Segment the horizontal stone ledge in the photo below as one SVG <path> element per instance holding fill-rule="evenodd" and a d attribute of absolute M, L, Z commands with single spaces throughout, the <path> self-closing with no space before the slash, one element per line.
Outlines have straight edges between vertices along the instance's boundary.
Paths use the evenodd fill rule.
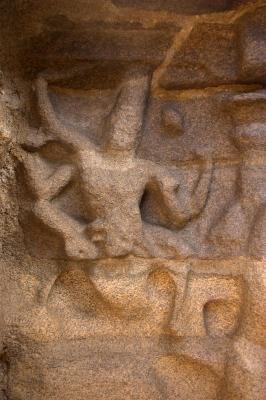
<path fill-rule="evenodd" d="M 191 15 L 225 11 L 230 10 L 239 4 L 239 1 L 235 0 L 216 0 L 214 1 L 206 0 L 149 0 L 145 1 L 141 0 L 112 0 L 113 4 L 123 7 L 130 7 L 142 10 L 166 10 L 164 11 L 180 14 L 187 14 Z"/>
<path fill-rule="evenodd" d="M 121 68 L 121 63 L 141 62 L 157 66 L 162 62 L 169 47 L 170 47 L 175 33 L 164 29 L 155 30 L 137 29 L 94 29 L 89 29 L 84 32 L 66 32 L 62 31 L 42 33 L 38 36 L 23 41 L 21 47 L 23 50 L 23 56 L 26 65 L 32 66 L 38 66 L 38 69 L 45 68 L 52 65 L 72 65 L 79 62 L 97 62 L 97 66 L 101 68 L 101 62 L 108 63 L 108 66 L 112 72 L 112 66 L 119 64 L 117 68 Z"/>

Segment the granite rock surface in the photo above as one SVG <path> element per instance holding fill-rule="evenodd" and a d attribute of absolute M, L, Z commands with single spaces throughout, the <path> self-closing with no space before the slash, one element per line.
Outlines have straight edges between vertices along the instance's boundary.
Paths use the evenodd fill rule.
<path fill-rule="evenodd" d="M 264 400 L 266 396 L 265 376 L 266 368 L 266 55 L 266 0 L 164 0 L 45 0 L 38 2 L 31 0 L 1 0 L 0 5 L 0 384 L 0 400 Z"/>

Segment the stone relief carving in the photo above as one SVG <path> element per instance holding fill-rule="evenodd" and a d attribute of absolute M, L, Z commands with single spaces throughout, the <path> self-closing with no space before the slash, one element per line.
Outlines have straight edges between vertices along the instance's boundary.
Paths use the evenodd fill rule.
<path fill-rule="evenodd" d="M 227 243 L 227 248 L 230 247 L 229 241 L 233 245 L 235 254 L 239 254 L 260 255 L 265 254 L 265 201 L 266 200 L 265 169 L 264 163 L 265 159 L 266 108 L 266 94 L 265 90 L 255 92 L 236 95 L 226 101 L 226 107 L 231 115 L 234 126 L 232 137 L 233 142 L 241 154 L 241 161 L 239 165 L 238 180 L 238 186 L 233 203 L 229 205 L 228 209 L 214 228 L 212 234 L 222 243 Z M 235 230 L 235 221 L 238 221 L 239 229 Z"/>
<path fill-rule="evenodd" d="M 0 133 L 1 201 L 0 212 L 5 224 L 0 223 L 0 234 L 5 238 L 0 251 L 3 256 L 0 266 L 4 295 L 0 305 L 0 400 L 82 399 L 211 400 L 263 400 L 265 396 L 266 345 L 265 332 L 265 245 L 265 144 L 266 122 L 265 61 L 265 1 L 220 1 L 213 6 L 207 0 L 182 2 L 151 0 L 144 6 L 140 1 L 106 0 L 78 2 L 45 0 L 45 7 L 15 2 L 22 14 L 9 37 L 18 61 L 14 62 L 1 37 L 2 30 L 10 29 L 12 18 L 0 5 L 8 22 L 0 28 L 0 40 L 10 73 L 17 75 L 3 95 L 0 87 L 0 118 L 11 125 L 10 133 L 1 123 Z M 10 174 L 17 170 L 17 182 Z M 9 112 L 2 113 L 2 102 Z"/>
<path fill-rule="evenodd" d="M 189 394 L 191 399 L 206 398 L 233 398 L 243 384 L 242 377 L 239 381 L 239 370 L 243 368 L 249 380 L 256 380 L 264 370 L 259 354 L 264 351 L 261 326 L 264 322 L 264 314 L 261 306 L 263 267 L 260 263 L 245 264 L 249 271 L 244 281 L 239 270 L 229 274 L 231 263 L 217 265 L 223 273 L 217 274 L 214 266 L 208 265 L 209 273 L 203 272 L 207 263 L 200 272 L 197 261 L 191 264 L 180 262 L 177 269 L 176 261 L 143 260 L 132 257 L 127 259 L 94 261 L 90 268 L 79 269 L 74 265 L 64 272 L 50 286 L 45 299 L 20 321 L 20 336 L 27 344 L 21 352 L 19 359 L 13 359 L 9 374 L 15 384 L 9 395 L 15 396 L 18 390 L 23 390 L 24 394 L 38 399 L 47 394 L 53 399 L 62 388 L 65 373 L 73 377 L 68 387 L 67 398 L 75 395 L 76 385 L 85 379 L 87 383 L 79 392 L 81 396 L 99 396 L 99 383 L 102 387 L 101 395 L 111 389 L 111 396 L 121 398 L 126 395 L 135 398 L 143 394 L 144 398 L 184 398 Z M 250 281 L 250 308 L 243 318 L 243 286 Z M 37 378 L 32 386 L 24 386 L 24 382 L 30 380 L 31 371 L 21 370 L 21 366 L 29 362 L 34 366 Z M 37 391 L 43 385 L 42 368 L 46 368 L 45 387 Z M 257 367 L 246 371 L 245 363 L 251 364 L 255 362 Z M 31 346 L 37 347 L 37 358 L 31 354 Z M 137 379 L 139 386 L 135 387 L 132 380 Z M 254 322 L 259 330 L 254 335 Z M 248 390 L 254 394 L 252 384 Z M 65 351 L 70 354 L 67 362 Z M 259 398 L 263 398 L 263 386 L 262 391 Z M 13 348 L 15 343 L 7 344 Z"/>
<path fill-rule="evenodd" d="M 133 254 L 140 256 L 169 256 L 167 241 L 175 250 L 177 254 L 187 254 L 193 250 L 175 232 L 199 215 L 207 202 L 213 169 L 211 161 L 202 162 L 191 182 L 186 181 L 186 174 L 177 168 L 160 165 L 148 160 L 140 159 L 135 155 L 142 128 L 148 97 L 150 74 L 141 67 L 133 67 L 126 74 L 118 90 L 114 106 L 104 125 L 101 146 L 96 146 L 80 133 L 72 130 L 59 121 L 49 98 L 47 81 L 42 75 L 37 79 L 36 86 L 39 110 L 42 121 L 42 127 L 37 133 L 33 132 L 24 146 L 29 149 L 37 149 L 49 142 L 59 142 L 73 153 L 69 164 L 61 165 L 43 181 L 45 165 L 36 154 L 25 156 L 25 165 L 29 175 L 29 180 L 37 198 L 33 211 L 38 218 L 64 238 L 66 255 L 72 259 L 93 259 L 103 257 L 115 257 Z M 87 223 L 81 223 L 54 206 L 51 201 L 74 179 L 80 179 L 80 190 L 86 209 Z M 144 192 L 151 198 L 161 223 L 155 226 L 146 222 L 141 213 L 140 207 Z M 165 114 L 165 123 L 179 127 L 180 121 L 173 118 L 173 112 Z"/>

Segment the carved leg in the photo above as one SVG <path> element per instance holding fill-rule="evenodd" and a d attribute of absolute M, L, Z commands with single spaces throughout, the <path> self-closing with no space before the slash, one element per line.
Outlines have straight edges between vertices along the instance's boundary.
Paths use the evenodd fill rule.
<path fill-rule="evenodd" d="M 77 222 L 58 209 L 52 205 L 49 201 L 42 200 L 37 202 L 34 208 L 34 211 L 37 217 L 38 217 L 48 226 L 58 233 L 63 239 L 65 243 L 65 250 L 67 255 L 72 259 L 78 260 L 83 259 L 92 259 L 97 257 L 97 250 L 95 246 L 88 240 L 83 236 L 83 232 L 84 228 Z"/>
<path fill-rule="evenodd" d="M 211 184 L 214 168 L 213 164 L 209 162 L 201 166 L 201 171 L 183 171 L 179 169 L 172 169 L 162 168 L 146 162 L 150 177 L 150 182 L 148 182 L 147 188 L 156 199 L 156 205 L 159 213 L 163 215 L 164 225 L 170 228 L 182 228 L 187 222 L 200 215 L 206 205 Z"/>
<path fill-rule="evenodd" d="M 208 199 L 208 195 L 212 181 L 212 179 L 214 168 L 213 164 L 209 163 L 204 164 L 198 173 L 197 179 L 190 183 L 191 177 L 185 174 L 177 189 L 175 185 L 168 187 L 166 178 L 166 185 L 162 184 L 162 194 L 166 208 L 174 224 L 176 223 L 179 226 L 199 216 L 205 207 Z M 192 171 L 192 172 L 194 176 L 194 171 Z"/>

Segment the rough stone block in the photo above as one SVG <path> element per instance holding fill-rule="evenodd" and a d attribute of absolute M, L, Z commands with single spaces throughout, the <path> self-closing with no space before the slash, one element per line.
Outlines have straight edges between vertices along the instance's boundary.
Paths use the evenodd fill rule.
<path fill-rule="evenodd" d="M 115 5 L 126 7 L 132 7 L 140 9 L 155 10 L 163 10 L 180 14 L 201 14 L 214 12 L 225 11 L 237 4 L 237 1 L 233 0 L 218 0 L 214 2 L 209 0 L 145 0 L 112 0 Z"/>

